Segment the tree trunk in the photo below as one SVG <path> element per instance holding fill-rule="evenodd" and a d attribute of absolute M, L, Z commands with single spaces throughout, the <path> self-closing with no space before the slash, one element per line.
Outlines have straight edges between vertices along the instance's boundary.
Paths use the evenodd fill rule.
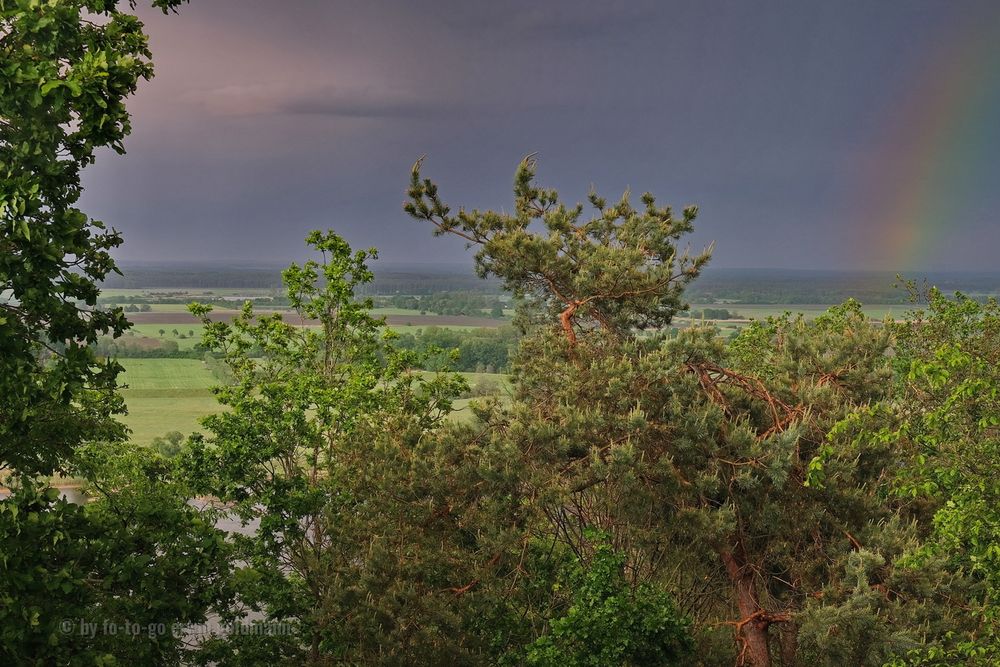
<path fill-rule="evenodd" d="M 797 652 L 798 648 L 797 643 L 797 634 L 798 628 L 795 622 L 789 622 L 782 626 L 780 638 L 781 646 L 781 661 L 782 667 L 797 667 Z"/>
<path fill-rule="evenodd" d="M 737 608 L 741 617 L 736 626 L 737 637 L 742 645 L 737 664 L 740 667 L 770 667 L 771 663 L 768 641 L 768 627 L 770 622 L 760 605 L 755 585 L 751 573 L 747 571 L 744 562 L 729 550 L 723 550 L 720 554 L 733 587 Z"/>
<path fill-rule="evenodd" d="M 569 343 L 570 349 L 574 348 L 577 342 L 577 337 L 573 327 L 572 319 L 576 311 L 579 306 L 579 302 L 572 302 L 564 309 L 560 315 L 560 322 L 565 335 Z"/>
<path fill-rule="evenodd" d="M 312 637 L 310 649 L 310 664 L 316 666 L 321 664 L 320 659 L 320 638 L 319 633 L 314 630 L 312 634 Z"/>

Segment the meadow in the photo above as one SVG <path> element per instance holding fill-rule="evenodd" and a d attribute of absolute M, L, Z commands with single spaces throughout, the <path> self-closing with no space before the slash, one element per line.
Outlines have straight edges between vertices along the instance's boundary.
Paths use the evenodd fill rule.
<path fill-rule="evenodd" d="M 190 322 L 185 323 L 165 324 L 147 324 L 133 323 L 131 330 L 135 335 L 155 339 L 161 341 L 173 341 L 177 343 L 179 349 L 184 350 L 192 349 L 200 341 L 203 330 L 202 324 L 194 324 Z M 176 329 L 178 334 L 172 333 Z"/>
<path fill-rule="evenodd" d="M 199 419 L 220 409 L 210 389 L 220 381 L 202 360 L 194 358 L 126 358 L 120 360 L 126 371 L 122 380 L 128 387 L 123 393 L 130 413 L 122 420 L 129 427 L 136 442 L 146 445 L 169 431 L 178 431 L 186 435 L 201 430 Z M 279 305 L 268 309 L 269 299 L 280 298 L 280 292 L 272 289 L 219 287 L 207 288 L 174 288 L 105 289 L 102 296 L 120 303 L 148 303 L 149 312 L 127 313 L 133 324 L 130 335 L 162 342 L 173 341 L 181 351 L 192 350 L 201 339 L 203 327 L 187 310 L 187 302 L 213 300 L 217 303 L 212 317 L 226 321 L 237 314 L 238 299 L 243 297 L 261 299 L 256 304 L 259 312 L 282 312 Z M 735 317 L 729 320 L 708 320 L 727 338 L 734 335 L 752 319 L 763 319 L 789 312 L 813 319 L 826 311 L 831 304 L 807 304 L 733 303 L 717 301 L 691 304 L 692 318 L 677 318 L 674 325 L 682 327 L 702 322 L 698 313 L 704 309 L 728 309 Z M 414 334 L 431 326 L 465 332 L 507 324 L 513 311 L 505 308 L 503 320 L 463 315 L 438 315 L 414 309 L 384 305 L 373 310 L 374 316 L 385 317 L 388 328 L 402 334 Z M 503 401 L 509 400 L 509 381 L 507 375 L 488 373 L 463 373 L 472 389 L 472 396 L 495 395 Z M 863 311 L 874 320 L 903 316 L 910 306 L 899 304 L 864 305 Z M 477 398 L 463 397 L 455 402 L 454 420 L 472 419 L 470 403 Z"/>
<path fill-rule="evenodd" d="M 147 446 L 155 439 L 173 430 L 185 435 L 202 431 L 200 419 L 221 409 L 210 389 L 221 382 L 203 361 L 195 359 L 171 358 L 119 359 L 125 371 L 120 378 L 122 384 L 127 386 L 122 392 L 129 412 L 121 420 L 131 430 L 132 441 Z M 467 381 L 474 392 L 494 391 L 501 400 L 508 399 L 510 387 L 508 375 L 485 373 L 460 373 Z M 470 403 L 476 398 L 462 398 L 455 401 L 453 419 L 461 421 L 473 418 Z"/>
<path fill-rule="evenodd" d="M 120 363 L 126 369 L 120 379 L 127 388 L 122 391 L 129 413 L 121 420 L 132 430 L 132 439 L 139 444 L 150 445 L 153 439 L 170 431 L 178 431 L 186 435 L 200 430 L 199 419 L 220 409 L 210 390 L 212 386 L 219 384 L 219 380 L 203 361 L 192 359 L 121 359 Z"/>

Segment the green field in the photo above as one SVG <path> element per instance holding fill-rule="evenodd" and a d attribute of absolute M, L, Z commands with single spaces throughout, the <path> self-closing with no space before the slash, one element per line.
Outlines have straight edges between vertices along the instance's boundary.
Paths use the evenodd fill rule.
<path fill-rule="evenodd" d="M 453 411 L 450 416 L 453 421 L 463 423 L 467 423 L 475 421 L 475 416 L 470 406 L 473 401 L 481 401 L 485 399 L 481 398 L 466 398 L 464 399 L 458 399 L 453 402 Z"/>
<path fill-rule="evenodd" d="M 129 413 L 121 420 L 131 429 L 133 441 L 143 445 L 150 445 L 153 439 L 171 431 L 178 431 L 186 435 L 201 430 L 198 419 L 221 410 L 209 389 L 219 382 L 202 361 L 193 359 L 120 359 L 125 371 L 120 378 L 121 383 L 129 386 L 122 391 Z M 491 388 L 499 388 L 501 399 L 509 394 L 509 376 L 501 374 L 473 373 L 462 373 L 472 387 L 486 382 Z M 462 421 L 472 418 L 472 413 L 468 406 L 473 399 L 465 398 L 455 402 L 454 419 Z"/>
<path fill-rule="evenodd" d="M 209 389 L 218 383 L 214 375 L 200 359 L 122 359 L 121 363 L 127 369 L 120 381 L 130 386 L 123 393 L 130 413 L 123 420 L 132 431 L 132 437 L 138 443 L 148 445 L 153 439 L 170 431 L 179 431 L 186 434 L 200 430 L 199 419 L 220 409 Z M 797 305 L 741 304 L 692 304 L 692 312 L 705 308 L 725 308 L 745 319 L 782 315 L 786 311 L 802 313 L 810 320 L 824 312 L 831 306 L 814 304 Z M 145 323 L 132 326 L 136 335 L 162 340 L 175 341 L 181 349 L 191 349 L 200 341 L 203 327 L 197 324 L 163 324 Z M 509 396 L 509 377 L 498 374 L 463 373 L 472 388 L 485 383 L 503 399 Z M 874 305 L 864 307 L 865 314 L 875 319 L 881 319 L 888 315 L 900 318 L 908 308 L 903 305 Z M 453 419 L 460 421 L 471 419 L 472 415 L 469 405 L 476 398 L 464 398 L 456 401 Z M 419 311 L 395 308 L 380 308 L 375 311 L 376 316 L 419 317 Z M 720 320 L 713 322 L 726 337 L 745 325 L 745 321 Z M 154 312 L 182 314 L 183 305 L 154 305 Z M 400 333 L 413 333 L 429 326 L 400 324 L 389 327 Z M 479 327 L 450 324 L 441 327 L 460 330 L 472 330 Z M 682 327 L 691 324 L 692 320 L 679 317 L 675 324 Z M 216 295 L 240 290 L 214 290 Z M 191 298 L 197 298 L 196 290 L 190 290 Z"/>
<path fill-rule="evenodd" d="M 203 326 L 199 324 L 135 324 L 129 329 L 138 335 L 161 340 L 171 340 L 176 342 L 181 350 L 192 349 L 201 339 Z M 181 338 L 172 333 L 175 329 L 186 338 Z M 159 334 L 160 329 L 164 331 L 163 335 Z"/>
<path fill-rule="evenodd" d="M 123 359 L 119 361 L 126 370 L 119 380 L 129 387 L 122 392 L 129 413 L 122 420 L 132 431 L 132 439 L 139 444 L 148 445 L 156 437 L 170 431 L 179 431 L 185 434 L 200 430 L 198 419 L 217 411 L 219 407 L 209 389 L 219 382 L 201 360 L 185 359 Z"/>
<path fill-rule="evenodd" d="M 478 386 L 485 385 L 492 389 L 496 389 L 500 394 L 508 393 L 512 390 L 509 374 L 496 373 L 457 372 L 456 374 L 462 376 L 467 382 L 470 388 L 474 389 Z M 428 371 L 420 371 L 420 374 L 427 378 L 433 377 L 435 373 Z"/>
<path fill-rule="evenodd" d="M 184 389 L 208 389 L 219 383 L 214 375 L 202 361 L 194 359 L 122 359 L 121 363 L 126 369 L 119 379 L 121 383 L 127 385 L 130 390 L 137 391 L 141 390 L 150 391 Z"/>

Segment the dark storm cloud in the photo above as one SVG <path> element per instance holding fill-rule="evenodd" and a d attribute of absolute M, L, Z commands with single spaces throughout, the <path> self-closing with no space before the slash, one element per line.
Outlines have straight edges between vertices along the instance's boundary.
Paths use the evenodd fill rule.
<path fill-rule="evenodd" d="M 510 207 L 510 181 L 517 161 L 528 152 L 540 153 L 540 182 L 558 188 L 571 200 L 583 198 L 591 184 L 607 196 L 650 190 L 664 203 L 702 207 L 693 245 L 718 241 L 714 263 L 720 266 L 863 267 L 879 254 L 864 247 L 882 222 L 870 207 L 872 190 L 899 182 L 892 152 L 928 82 L 970 28 L 1000 17 L 996 4 L 984 1 L 900 0 L 889 2 L 692 2 L 308 0 L 198 0 L 171 17 L 145 12 L 158 73 L 133 99 L 134 129 L 124 158 L 105 154 L 86 173 L 86 208 L 125 233 L 124 259 L 248 258 L 283 262 L 299 252 L 308 229 L 333 226 L 356 245 L 378 245 L 387 260 L 440 262 L 468 258 L 461 243 L 438 238 L 403 215 L 400 206 L 412 160 L 427 154 L 426 170 L 454 205 Z M 1000 196 L 990 185 L 1000 169 L 996 134 L 984 137 L 975 170 L 953 212 L 957 233 L 942 245 L 937 265 L 990 268 L 1000 239 L 996 217 Z"/>
<path fill-rule="evenodd" d="M 353 118 L 410 118 L 432 114 L 451 108 L 408 91 L 365 88 L 352 89 L 334 86 L 295 85 L 284 82 L 269 84 L 256 84 L 224 87 L 191 92 L 183 96 L 185 100 L 200 106 L 209 114 L 228 116 L 279 114 L 298 114 Z"/>

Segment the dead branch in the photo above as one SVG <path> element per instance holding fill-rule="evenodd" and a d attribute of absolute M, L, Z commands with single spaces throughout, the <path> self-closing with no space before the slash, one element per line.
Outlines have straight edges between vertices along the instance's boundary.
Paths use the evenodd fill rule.
<path fill-rule="evenodd" d="M 745 375 L 710 362 L 688 362 L 686 366 L 687 370 L 697 375 L 701 387 L 712 401 L 721 407 L 728 416 L 733 416 L 732 409 L 721 387 L 729 385 L 766 404 L 771 418 L 771 427 L 759 435 L 759 439 L 765 439 L 786 429 L 804 414 L 804 408 L 800 405 L 793 407 L 787 404 L 770 392 L 759 378 Z"/>

